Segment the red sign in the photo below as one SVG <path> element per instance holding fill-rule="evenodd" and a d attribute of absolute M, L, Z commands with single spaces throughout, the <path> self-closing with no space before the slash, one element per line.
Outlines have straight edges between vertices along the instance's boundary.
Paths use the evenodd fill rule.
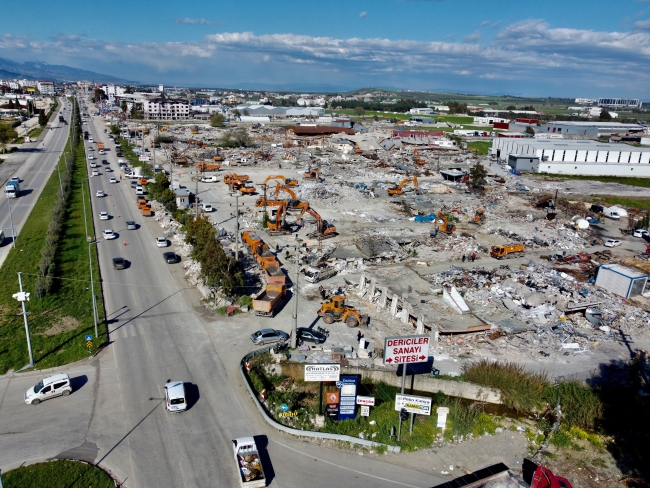
<path fill-rule="evenodd" d="M 430 336 L 426 335 L 414 335 L 412 336 L 405 336 L 389 337 L 385 338 L 384 351 L 384 364 L 404 364 L 424 362 L 428 361 L 428 352 L 430 341 Z"/>
<path fill-rule="evenodd" d="M 339 403 L 339 396 L 340 392 L 338 391 L 335 391 L 331 392 L 327 392 L 326 395 L 326 403 L 329 405 L 334 405 Z"/>

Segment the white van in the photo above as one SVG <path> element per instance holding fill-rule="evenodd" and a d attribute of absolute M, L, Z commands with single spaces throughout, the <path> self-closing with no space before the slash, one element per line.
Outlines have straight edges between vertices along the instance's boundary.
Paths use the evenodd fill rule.
<path fill-rule="evenodd" d="M 138 195 L 144 195 L 144 190 L 142 186 L 136 186 L 135 189 L 135 194 Z"/>
<path fill-rule="evenodd" d="M 30 388 L 25 394 L 25 404 L 37 405 L 42 401 L 58 396 L 68 396 L 72 391 L 69 377 L 67 373 L 62 373 L 45 378 L 37 383 L 34 387 Z"/>
<path fill-rule="evenodd" d="M 187 404 L 185 394 L 184 382 L 168 382 L 165 386 L 166 407 L 168 412 L 181 412 L 187 410 Z"/>
<path fill-rule="evenodd" d="M 608 208 L 604 209 L 603 214 L 607 217 L 614 220 L 620 220 L 621 216 L 616 208 L 612 207 L 613 208 Z"/>

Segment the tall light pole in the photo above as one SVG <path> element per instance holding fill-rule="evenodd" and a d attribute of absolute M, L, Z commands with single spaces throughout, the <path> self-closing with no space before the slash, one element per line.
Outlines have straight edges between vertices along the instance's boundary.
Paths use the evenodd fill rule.
<path fill-rule="evenodd" d="M 89 264 L 91 287 L 93 309 L 93 313 L 95 333 L 95 337 L 98 338 L 99 337 L 98 330 L 98 321 L 97 314 L 96 301 L 94 289 L 94 285 L 92 265 L 91 248 L 92 241 L 88 232 L 88 227 L 87 222 L 85 201 L 84 188 L 84 181 L 82 181 L 82 200 L 83 204 L 84 216 L 85 230 L 88 241 L 88 246 Z M 89 195 L 90 193 L 90 187 L 89 189 Z"/>
<path fill-rule="evenodd" d="M 29 363 L 28 367 L 33 367 L 34 365 L 33 354 L 31 344 L 28 321 L 27 313 L 25 303 L 26 300 L 29 300 L 29 293 L 25 293 L 23 290 L 21 273 L 19 271 L 18 276 L 20 289 L 19 293 L 13 295 L 11 296 L 21 302 L 23 313 L 27 341 L 29 357 Z"/>
<path fill-rule="evenodd" d="M 10 221 L 12 236 L 13 248 L 17 248 L 15 243 L 16 239 L 15 230 L 14 232 L 12 213 L 11 211 L 10 198 L 7 198 L 8 205 L 9 209 Z"/>
<path fill-rule="evenodd" d="M 300 257 L 300 246 L 301 240 L 296 237 L 296 269 L 294 285 L 294 299 L 292 321 L 291 348 L 295 349 L 297 345 L 297 321 L 298 307 L 299 285 Z"/>

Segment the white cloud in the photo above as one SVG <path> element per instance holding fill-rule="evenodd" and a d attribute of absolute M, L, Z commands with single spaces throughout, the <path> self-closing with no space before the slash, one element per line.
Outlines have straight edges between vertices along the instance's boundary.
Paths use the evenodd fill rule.
<path fill-rule="evenodd" d="M 633 28 L 637 30 L 650 30 L 650 19 L 648 20 L 638 21 L 633 24 Z"/>
<path fill-rule="evenodd" d="M 359 16 L 361 18 L 365 18 L 367 15 L 367 13 L 368 12 L 364 11 L 360 13 Z"/>
<path fill-rule="evenodd" d="M 483 20 L 485 21 L 481 22 L 480 26 L 483 27 L 490 25 L 492 22 L 489 20 Z"/>
<path fill-rule="evenodd" d="M 198 19 L 186 18 L 177 18 L 174 22 L 175 24 L 198 25 L 225 25 L 222 23 L 207 20 L 203 18 Z"/>
<path fill-rule="evenodd" d="M 474 43 L 478 42 L 481 38 L 480 32 L 476 31 L 475 32 L 465 37 L 463 40 L 464 43 Z"/>

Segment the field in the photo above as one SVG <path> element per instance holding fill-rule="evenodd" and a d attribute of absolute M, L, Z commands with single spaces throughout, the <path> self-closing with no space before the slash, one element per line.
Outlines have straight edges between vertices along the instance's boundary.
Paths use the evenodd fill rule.
<path fill-rule="evenodd" d="M 21 467 L 3 474 L 4 488 L 88 488 L 115 488 L 114 482 L 104 471 L 91 465 L 76 461 L 58 460 Z"/>
<path fill-rule="evenodd" d="M 0 271 L 0 278 L 5 285 L 0 293 L 0 340 L 4 346 L 0 350 L 0 374 L 21 368 L 28 363 L 26 338 L 20 304 L 11 295 L 19 291 L 18 272 L 22 273 L 24 291 L 33 293 L 27 305 L 34 359 L 40 369 L 61 365 L 87 357 L 89 353 L 84 342 L 84 334 L 94 334 L 92 299 L 90 291 L 90 278 L 81 186 L 88 176 L 82 140 L 76 147 L 76 155 L 71 184 L 71 195 L 65 208 L 61 237 L 54 256 L 53 284 L 51 292 L 43 298 L 36 298 L 34 291 L 46 235 L 59 189 L 59 178 L 56 170 L 50 177 L 16 241 L 16 248 L 11 250 Z M 96 250 L 92 246 L 93 271 L 98 299 L 98 314 L 101 320 L 103 310 Z M 85 195 L 89 232 L 94 234 L 89 195 L 87 191 Z M 92 343 L 95 350 L 106 339 L 105 333 L 100 331 L 101 337 Z M 60 163 L 61 171 L 65 171 L 65 165 Z"/>

